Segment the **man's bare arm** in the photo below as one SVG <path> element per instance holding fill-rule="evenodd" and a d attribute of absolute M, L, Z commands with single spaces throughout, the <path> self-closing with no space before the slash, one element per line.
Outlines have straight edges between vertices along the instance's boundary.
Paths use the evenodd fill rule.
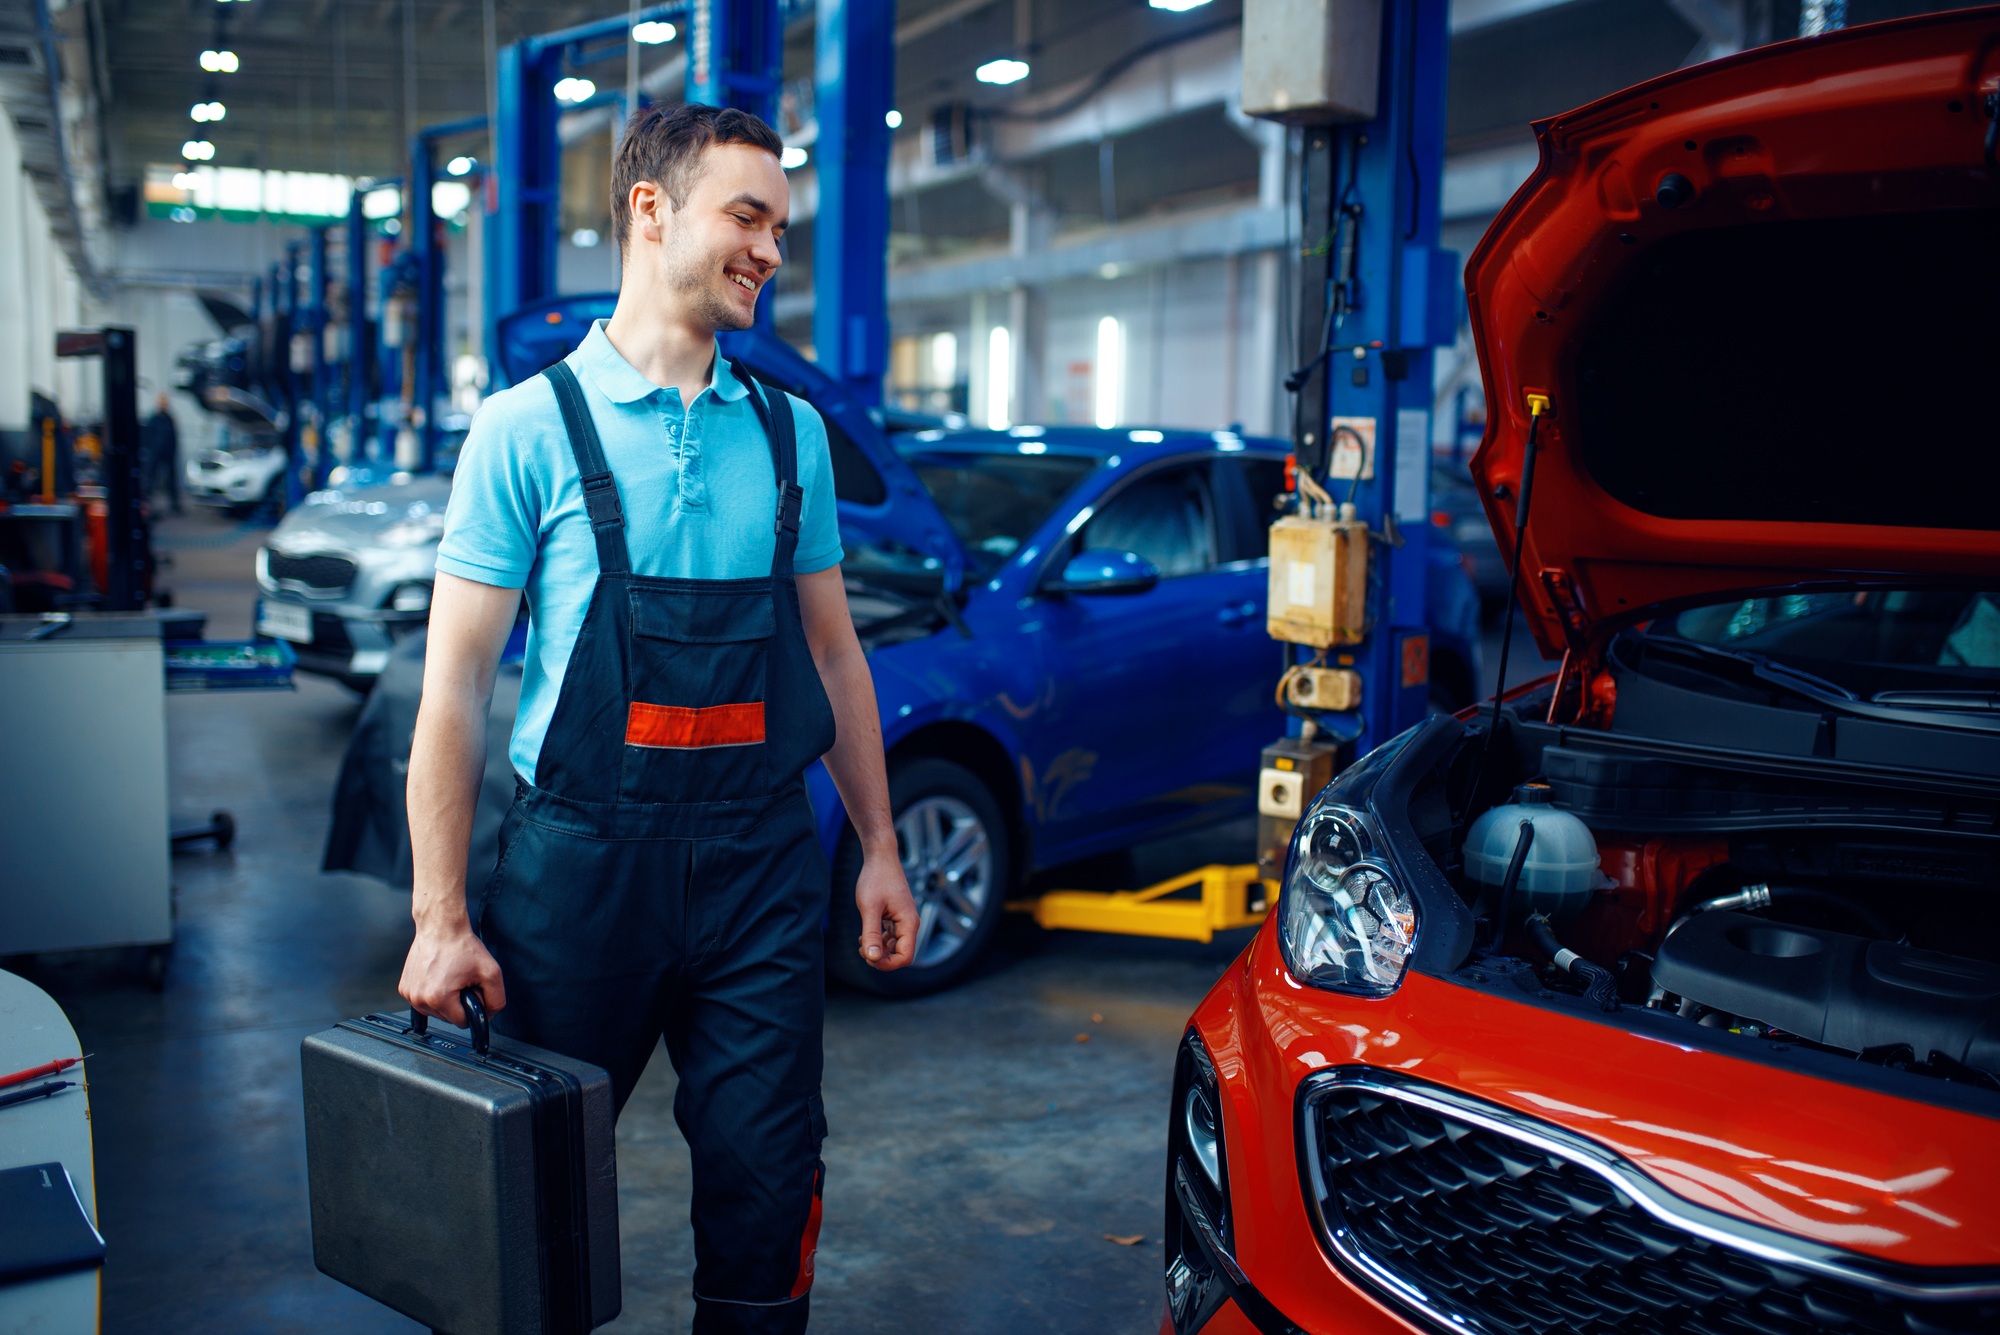
<path fill-rule="evenodd" d="M 415 936 L 398 989 L 417 1011 L 461 1025 L 465 1020 L 458 992 L 467 987 L 478 988 L 490 1012 L 505 1006 L 504 986 L 498 966 L 471 930 L 466 901 L 468 847 L 486 755 L 487 719 L 499 658 L 519 605 L 521 591 L 482 584 L 438 572 L 431 607 L 422 695 L 412 743 L 407 786 L 407 807 L 412 847 Z"/>
<path fill-rule="evenodd" d="M 855 891 L 863 931 L 858 946 L 864 959 L 877 970 L 893 970 L 908 964 L 914 956 L 918 917 L 900 862 L 889 797 L 878 709 L 868 662 L 854 631 L 838 566 L 797 578 L 804 630 L 835 716 L 837 741 L 824 760 L 860 841 L 864 860 Z"/>

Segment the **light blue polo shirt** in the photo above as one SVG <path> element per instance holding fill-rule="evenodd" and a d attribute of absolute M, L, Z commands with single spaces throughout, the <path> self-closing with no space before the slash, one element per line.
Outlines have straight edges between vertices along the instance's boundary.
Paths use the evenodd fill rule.
<path fill-rule="evenodd" d="M 770 446 L 744 386 L 718 352 L 710 385 L 685 409 L 677 389 L 653 385 L 614 349 L 600 319 L 567 362 L 580 381 L 622 502 L 632 571 L 639 575 L 719 580 L 766 576 L 774 559 L 776 496 Z M 550 382 L 540 375 L 488 397 L 475 414 L 454 475 L 436 568 L 477 583 L 527 590 L 532 613 L 510 758 L 517 772 L 530 782 L 599 570 L 575 462 Z M 825 428 L 813 407 L 789 395 L 796 423 L 799 481 L 804 497 L 795 573 L 813 573 L 837 565 L 843 556 Z"/>

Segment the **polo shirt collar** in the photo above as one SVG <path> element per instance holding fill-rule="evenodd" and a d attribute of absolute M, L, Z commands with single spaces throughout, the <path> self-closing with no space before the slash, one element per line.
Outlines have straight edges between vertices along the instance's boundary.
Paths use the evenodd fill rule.
<path fill-rule="evenodd" d="M 622 405 L 642 400 L 662 390 L 633 367 L 610 342 L 605 332 L 606 320 L 597 319 L 574 355 L 577 369 L 588 375 L 593 385 L 615 403 Z M 729 362 L 723 356 L 717 344 L 709 389 L 722 401 L 733 401 L 745 397 L 747 390 L 734 373 Z"/>

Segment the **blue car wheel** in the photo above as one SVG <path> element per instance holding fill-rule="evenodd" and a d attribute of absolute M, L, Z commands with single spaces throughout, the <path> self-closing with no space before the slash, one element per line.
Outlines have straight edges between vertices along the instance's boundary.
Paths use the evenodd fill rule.
<path fill-rule="evenodd" d="M 895 766 L 890 777 L 890 793 L 903 869 L 920 913 L 915 959 L 901 970 L 884 974 L 868 967 L 856 950 L 862 926 L 853 896 L 861 865 L 860 848 L 851 830 L 843 835 L 834 863 L 833 898 L 829 915 L 828 964 L 833 975 L 858 989 L 889 997 L 911 997 L 931 992 L 953 983 L 982 956 L 1002 915 L 1012 876 L 1009 833 L 999 804 L 978 777 L 953 762 L 926 757 Z"/>

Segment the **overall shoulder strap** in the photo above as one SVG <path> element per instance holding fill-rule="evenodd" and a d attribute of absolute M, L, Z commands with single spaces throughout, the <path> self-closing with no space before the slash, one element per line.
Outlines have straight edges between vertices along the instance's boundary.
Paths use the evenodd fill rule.
<path fill-rule="evenodd" d="M 553 386 L 570 445 L 578 467 L 585 506 L 596 544 L 601 574 L 628 573 L 630 566 L 624 535 L 624 519 L 618 493 L 578 379 L 566 363 L 558 361 L 543 373 Z"/>
<path fill-rule="evenodd" d="M 782 562 L 774 558 L 774 571 L 789 573 L 791 556 L 795 550 L 801 521 L 803 493 L 798 483 L 796 424 L 789 398 L 782 390 L 768 390 L 739 361 L 732 364 L 739 381 L 747 387 L 749 398 L 769 440 L 778 488 L 776 529 L 778 550 L 783 556 Z"/>

